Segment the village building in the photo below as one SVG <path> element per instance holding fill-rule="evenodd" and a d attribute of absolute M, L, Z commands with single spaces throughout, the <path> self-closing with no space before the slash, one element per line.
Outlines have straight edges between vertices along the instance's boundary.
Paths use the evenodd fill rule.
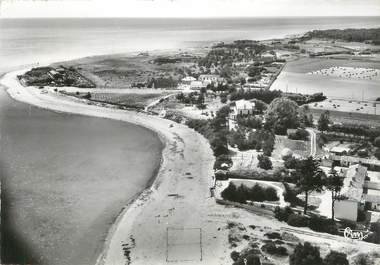
<path fill-rule="evenodd" d="M 255 107 L 255 103 L 245 100 L 242 99 L 235 102 L 235 105 L 231 108 L 231 112 L 230 117 L 232 120 L 236 120 L 237 116 L 240 115 L 244 116 L 251 115 L 254 113 Z"/>
<path fill-rule="evenodd" d="M 336 218 L 354 221 L 357 221 L 358 214 L 358 210 L 367 210 L 367 217 L 370 222 L 375 222 L 380 221 L 380 173 L 376 172 L 368 171 L 366 167 L 360 164 L 350 166 L 347 170 L 346 169 L 344 183 L 341 194 L 344 199 L 335 202 L 335 214 Z"/>
<path fill-rule="evenodd" d="M 343 200 L 339 200 L 335 202 L 335 217 L 339 219 L 343 219 L 353 221 L 357 221 L 358 211 L 361 206 L 363 206 L 363 199 L 362 201 L 363 193 L 363 188 L 365 179 L 367 175 L 367 168 L 366 168 L 358 164 L 349 167 L 345 174 L 344 183 L 341 194 L 345 199 Z"/>
<path fill-rule="evenodd" d="M 204 74 L 199 76 L 198 81 L 200 81 L 206 84 L 206 85 L 211 84 L 217 84 L 224 83 L 225 79 L 221 77 L 218 75 L 208 74 Z"/>
<path fill-rule="evenodd" d="M 333 147 L 328 151 L 331 153 L 335 155 L 344 156 L 342 155 L 347 155 L 351 149 L 349 147 L 339 146 L 335 146 Z"/>
<path fill-rule="evenodd" d="M 373 171 L 380 171 L 380 160 L 374 159 L 363 158 L 352 156 L 340 155 L 336 155 L 331 153 L 331 154 L 326 157 L 326 159 L 332 161 L 334 165 L 339 165 L 344 167 L 348 167 L 355 164 L 360 164 L 366 167 L 370 170 Z"/>
<path fill-rule="evenodd" d="M 196 81 L 196 78 L 195 78 L 191 76 L 187 76 L 181 80 L 181 83 L 185 85 L 191 85 L 192 82 Z"/>
<path fill-rule="evenodd" d="M 190 84 L 190 89 L 193 90 L 201 90 L 202 88 L 206 88 L 207 86 L 204 82 L 200 81 L 192 81 Z"/>

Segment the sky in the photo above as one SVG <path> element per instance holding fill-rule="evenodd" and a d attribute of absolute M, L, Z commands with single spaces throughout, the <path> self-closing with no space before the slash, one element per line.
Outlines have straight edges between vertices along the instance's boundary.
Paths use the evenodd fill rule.
<path fill-rule="evenodd" d="M 0 0 L 0 17 L 4 18 L 15 17 L 250 17 L 273 16 L 380 16 L 380 0 Z"/>

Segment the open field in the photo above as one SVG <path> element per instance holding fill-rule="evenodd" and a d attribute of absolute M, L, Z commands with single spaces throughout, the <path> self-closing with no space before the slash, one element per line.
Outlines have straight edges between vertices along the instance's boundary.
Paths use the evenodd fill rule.
<path fill-rule="evenodd" d="M 302 157 L 306 157 L 310 155 L 310 141 L 293 140 L 289 139 L 285 136 L 276 135 L 276 139 L 273 154 L 272 152 L 272 157 L 276 159 L 282 159 L 281 154 L 284 149 L 284 148 L 288 148 L 293 151 L 294 155 L 300 156 Z"/>
<path fill-rule="evenodd" d="M 309 106 L 312 110 L 313 109 L 344 112 L 356 114 L 363 114 L 367 116 L 373 116 L 377 115 L 380 120 L 380 102 L 355 101 L 349 100 L 333 99 L 329 99 L 324 101 L 316 103 L 310 103 Z"/>
<path fill-rule="evenodd" d="M 360 124 L 374 126 L 380 126 L 380 116 L 378 115 L 365 114 L 354 112 L 345 112 L 333 110 L 329 110 L 330 116 L 330 120 L 337 123 L 341 123 Z M 310 112 L 313 114 L 314 120 L 318 120 L 320 115 L 324 110 L 323 108 L 318 109 L 316 108 L 310 108 Z"/>
<path fill-rule="evenodd" d="M 89 57 L 62 63 L 62 65 L 70 67 L 71 66 L 79 71 L 83 75 L 95 83 L 97 88 L 128 88 L 138 86 L 144 86 L 149 85 L 149 80 L 162 78 L 169 81 L 165 88 L 173 88 L 178 81 L 182 78 L 183 74 L 182 69 L 194 65 L 194 56 L 186 52 L 180 52 L 166 51 L 168 52 L 154 53 L 150 54 L 146 53 L 135 55 L 130 54 L 126 55 L 109 55 Z M 169 60 L 168 64 L 163 60 Z"/>
<path fill-rule="evenodd" d="M 92 93 L 90 100 L 100 102 L 118 105 L 124 106 L 128 107 L 143 108 L 147 106 L 156 100 L 164 96 L 171 94 L 169 91 L 165 93 L 147 93 L 143 94 L 139 93 L 127 93 L 123 94 L 119 93 Z M 80 97 L 84 97 L 88 94 L 83 93 L 78 95 L 72 94 Z"/>

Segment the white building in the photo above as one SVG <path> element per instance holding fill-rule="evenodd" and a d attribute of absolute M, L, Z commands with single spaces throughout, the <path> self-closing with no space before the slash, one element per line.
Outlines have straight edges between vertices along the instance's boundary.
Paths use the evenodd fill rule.
<path fill-rule="evenodd" d="M 202 88 L 206 88 L 207 86 L 204 82 L 200 81 L 192 81 L 190 84 L 190 89 L 193 90 L 201 90 Z"/>
<path fill-rule="evenodd" d="M 334 154 L 337 155 L 347 155 L 351 149 L 349 147 L 341 146 L 336 146 L 332 147 L 329 151 L 329 152 Z"/>
<path fill-rule="evenodd" d="M 251 115 L 254 113 L 255 107 L 255 103 L 245 100 L 239 100 L 235 102 L 235 106 L 232 107 L 232 110 L 230 115 L 231 119 L 235 120 L 236 119 L 238 115 Z"/>
<path fill-rule="evenodd" d="M 224 82 L 224 78 L 222 78 L 218 75 L 208 74 L 204 74 L 199 76 L 198 80 L 206 84 L 207 85 L 212 83 L 217 84 L 222 83 Z"/>
<path fill-rule="evenodd" d="M 182 84 L 189 85 L 192 83 L 190 82 L 196 81 L 196 78 L 195 78 L 191 76 L 187 76 L 181 80 Z"/>
<path fill-rule="evenodd" d="M 352 221 L 357 221 L 357 215 L 359 207 L 364 203 L 363 198 L 363 188 L 366 176 L 367 176 L 367 168 L 357 164 L 356 165 L 350 166 L 346 172 L 345 176 L 344 183 L 341 193 L 346 199 L 335 202 L 335 217 L 339 219 L 351 220 Z"/>

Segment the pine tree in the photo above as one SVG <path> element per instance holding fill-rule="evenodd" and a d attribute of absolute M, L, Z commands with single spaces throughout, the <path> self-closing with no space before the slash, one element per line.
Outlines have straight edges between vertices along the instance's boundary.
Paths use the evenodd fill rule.
<path fill-rule="evenodd" d="M 334 168 L 332 168 L 329 173 L 328 177 L 327 177 L 325 182 L 325 186 L 327 190 L 331 191 L 332 204 L 331 208 L 332 214 L 332 220 L 334 221 L 335 214 L 334 209 L 335 205 L 335 201 L 339 200 L 341 198 L 340 193 L 341 190 L 343 186 L 343 179 L 337 172 Z"/>
<path fill-rule="evenodd" d="M 323 180 L 325 177 L 325 173 L 319 168 L 319 164 L 317 160 L 316 160 L 311 156 L 306 159 L 302 160 L 297 164 L 296 168 L 297 182 L 297 186 L 305 193 L 305 197 L 304 214 L 308 213 L 307 212 L 308 202 L 308 197 L 311 191 L 321 191 L 323 188 Z"/>
<path fill-rule="evenodd" d="M 318 121 L 318 129 L 322 132 L 326 131 L 327 129 L 328 131 L 328 127 L 330 122 L 330 116 L 328 111 L 323 111 L 325 112 L 322 112 Z"/>

